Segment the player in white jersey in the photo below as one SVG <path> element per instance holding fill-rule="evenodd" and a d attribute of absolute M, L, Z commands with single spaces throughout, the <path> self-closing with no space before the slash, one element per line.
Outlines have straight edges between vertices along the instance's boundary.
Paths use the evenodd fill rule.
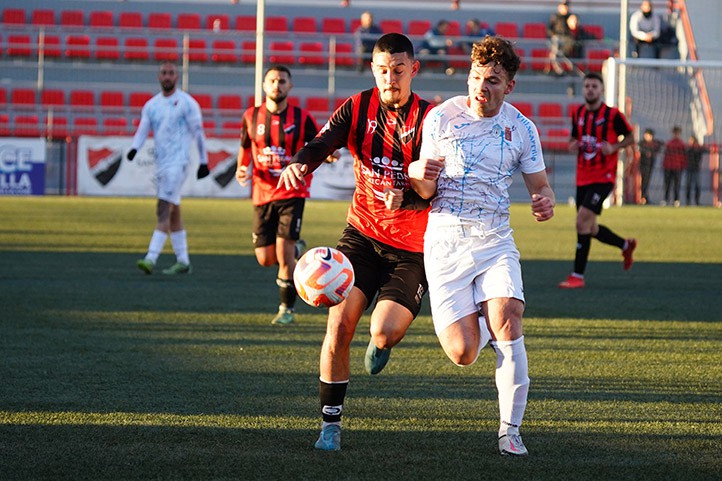
<path fill-rule="evenodd" d="M 163 62 L 160 66 L 158 77 L 162 90 L 147 102 L 142 109 L 141 120 L 133 140 L 132 146 L 127 155 L 128 160 L 132 161 L 152 130 L 154 134 L 154 144 L 156 171 L 155 178 L 157 189 L 157 222 L 149 244 L 148 252 L 144 258 L 137 261 L 138 268 L 150 275 L 170 233 L 172 246 L 177 258 L 176 263 L 161 272 L 165 274 L 187 274 L 193 271 L 189 260 L 186 233 L 180 211 L 181 188 L 187 176 L 191 144 L 195 142 L 199 151 L 200 163 L 196 177 L 200 179 L 208 175 L 207 154 L 202 124 L 202 115 L 199 105 L 190 95 L 176 87 L 178 72 L 176 66 L 170 62 Z"/>
<path fill-rule="evenodd" d="M 468 84 L 468 96 L 455 97 L 434 108 L 427 116 L 423 126 L 420 159 L 409 166 L 409 174 L 413 186 L 422 197 L 432 199 L 424 245 L 424 259 L 434 326 L 441 345 L 449 358 L 457 365 L 466 366 L 475 363 L 481 349 L 489 340 L 497 356 L 496 381 L 500 409 L 499 448 L 501 455 L 522 456 L 528 454 L 519 433 L 526 404 L 529 383 L 527 361 L 522 328 L 524 297 L 519 256 L 509 223 L 509 188 L 514 172 L 520 169 L 531 198 L 531 211 L 539 222 L 553 217 L 555 197 L 548 181 L 536 127 L 504 98 L 513 91 L 520 60 L 511 43 L 498 37 L 487 36 L 473 46 Z"/>

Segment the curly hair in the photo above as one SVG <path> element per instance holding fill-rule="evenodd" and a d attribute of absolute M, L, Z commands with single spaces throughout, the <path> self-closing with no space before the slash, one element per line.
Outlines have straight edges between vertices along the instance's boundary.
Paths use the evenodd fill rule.
<path fill-rule="evenodd" d="M 513 79 L 521 64 L 521 59 L 515 51 L 511 42 L 501 37 L 486 35 L 483 39 L 475 43 L 473 46 L 470 58 L 472 65 L 478 64 L 480 65 L 495 64 L 500 66 L 508 73 L 509 81 Z"/>

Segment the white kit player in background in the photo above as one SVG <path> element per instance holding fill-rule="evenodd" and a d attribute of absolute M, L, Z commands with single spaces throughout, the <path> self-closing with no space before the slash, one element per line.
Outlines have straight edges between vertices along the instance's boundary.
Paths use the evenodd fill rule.
<path fill-rule="evenodd" d="M 554 214 L 554 194 L 548 181 L 536 126 L 504 99 L 513 90 L 520 61 L 510 42 L 498 37 L 488 36 L 473 46 L 467 96 L 454 97 L 431 110 L 424 121 L 420 159 L 409 166 L 412 185 L 422 197 L 432 199 L 427 228 L 424 239 L 424 259 L 435 331 L 446 354 L 457 365 L 466 366 L 474 363 L 485 344 L 489 341 L 497 356 L 495 377 L 499 403 L 500 419 L 498 445 L 501 455 L 523 456 L 528 453 L 518 433 L 526 406 L 529 383 L 527 359 L 522 328 L 524 297 L 520 259 L 509 222 L 509 188 L 514 173 L 520 169 L 531 198 L 531 210 L 537 221 L 549 220 Z"/>
<path fill-rule="evenodd" d="M 187 237 L 180 210 L 181 188 L 188 174 L 191 144 L 195 141 L 199 152 L 200 162 L 196 178 L 201 179 L 209 174 L 207 153 L 200 106 L 190 95 L 176 87 L 178 72 L 176 66 L 168 61 L 160 65 L 158 77 L 162 90 L 148 101 L 142 110 L 140 123 L 127 157 L 131 162 L 152 130 L 154 134 L 155 163 L 156 167 L 155 180 L 157 188 L 157 223 L 149 244 L 148 252 L 144 258 L 137 261 L 138 268 L 150 275 L 170 233 L 172 246 L 177 258 L 176 263 L 161 272 L 165 274 L 189 274 L 192 270 L 188 254 Z"/>

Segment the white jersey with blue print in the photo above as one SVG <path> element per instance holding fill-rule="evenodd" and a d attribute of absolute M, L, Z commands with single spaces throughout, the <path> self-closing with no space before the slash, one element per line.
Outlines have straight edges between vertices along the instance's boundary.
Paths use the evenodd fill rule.
<path fill-rule="evenodd" d="M 505 101 L 496 116 L 488 118 L 479 116 L 468 107 L 468 96 L 456 96 L 431 110 L 424 121 L 420 159 L 445 159 L 444 166 L 438 179 L 437 194 L 432 200 L 429 221 L 431 225 L 470 225 L 482 235 L 493 233 L 504 235 L 511 232 L 509 221 L 510 200 L 508 191 L 514 173 L 521 168 L 522 173 L 531 174 L 545 170 L 540 140 L 535 125 L 510 104 Z"/>
<path fill-rule="evenodd" d="M 152 97 L 143 107 L 139 126 L 133 140 L 132 148 L 137 150 L 142 146 L 152 129 L 154 136 L 154 143 L 156 167 L 159 171 L 167 168 L 186 165 L 190 159 L 190 147 L 194 140 L 199 152 L 201 165 L 207 163 L 207 154 L 202 124 L 202 116 L 199 104 L 188 93 L 177 89 L 174 93 L 167 97 L 161 92 Z"/>

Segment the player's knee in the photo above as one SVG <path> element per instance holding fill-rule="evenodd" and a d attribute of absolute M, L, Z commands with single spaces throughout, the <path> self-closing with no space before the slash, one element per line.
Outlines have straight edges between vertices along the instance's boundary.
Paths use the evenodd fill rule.
<path fill-rule="evenodd" d="M 479 351 L 478 346 L 472 346 L 464 344 L 465 345 L 458 345 L 446 347 L 445 352 L 451 361 L 458 366 L 462 367 L 469 366 L 475 363 L 478 357 Z"/>

